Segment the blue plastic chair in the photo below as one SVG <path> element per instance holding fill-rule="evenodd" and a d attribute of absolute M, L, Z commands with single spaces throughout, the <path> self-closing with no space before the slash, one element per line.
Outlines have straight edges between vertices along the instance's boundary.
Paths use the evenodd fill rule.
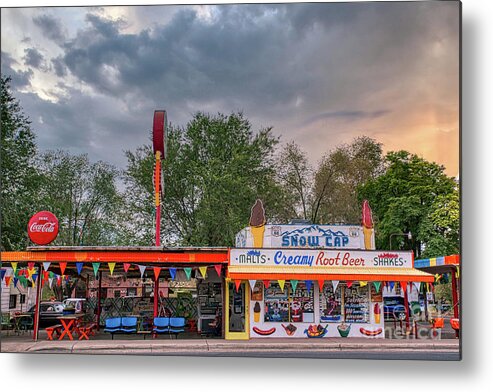
<path fill-rule="evenodd" d="M 174 333 L 177 338 L 178 336 L 179 335 L 177 334 L 185 332 L 185 318 L 180 317 L 176 317 L 174 318 L 170 318 L 170 330 L 169 328 L 170 333 Z"/>
<path fill-rule="evenodd" d="M 122 331 L 121 330 L 121 318 L 107 318 L 105 322 L 105 327 L 104 332 L 106 332 L 111 333 L 112 339 L 112 341 L 114 337 L 114 333 Z"/>
<path fill-rule="evenodd" d="M 154 318 L 154 323 L 153 332 L 158 333 L 168 333 L 169 331 L 170 320 L 169 318 L 161 317 L 158 317 Z"/>
<path fill-rule="evenodd" d="M 123 332 L 128 333 L 136 333 L 137 331 L 137 317 L 123 317 L 121 322 L 122 328 L 121 328 Z"/>

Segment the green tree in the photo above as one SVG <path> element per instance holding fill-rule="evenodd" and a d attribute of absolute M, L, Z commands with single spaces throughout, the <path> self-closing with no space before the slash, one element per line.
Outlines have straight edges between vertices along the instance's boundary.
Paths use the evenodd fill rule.
<path fill-rule="evenodd" d="M 315 174 L 312 196 L 311 219 L 314 223 L 334 223 L 359 224 L 361 220 L 361 204 L 358 199 L 357 188 L 367 182 L 375 178 L 382 173 L 383 164 L 382 151 L 382 145 L 373 139 L 365 136 L 356 138 L 349 144 L 344 144 L 337 147 L 324 156 Z"/>
<path fill-rule="evenodd" d="M 2 230 L 1 235 L 1 250 L 19 250 L 25 248 L 28 242 L 27 237 L 27 226 L 29 218 L 36 210 L 34 206 L 38 182 L 38 178 L 33 163 L 36 152 L 35 136 L 31 128 L 30 121 L 23 111 L 18 100 L 13 96 L 10 85 L 11 78 L 1 75 L 1 117 L 0 198 Z"/>
<path fill-rule="evenodd" d="M 417 257 L 422 257 L 424 250 L 428 247 L 438 249 L 437 243 L 442 243 L 441 236 L 450 229 L 455 230 L 454 227 L 448 227 L 450 222 L 445 222 L 443 218 L 449 214 L 445 212 L 449 206 L 447 202 L 454 202 L 452 195 L 456 186 L 455 181 L 444 174 L 444 167 L 427 161 L 406 151 L 388 152 L 385 158 L 385 172 L 381 176 L 369 181 L 358 189 L 359 200 L 368 199 L 372 208 L 374 218 L 376 222 L 376 244 L 378 249 L 390 249 L 390 235 L 394 233 L 406 233 L 410 231 L 414 237 L 410 240 L 403 236 L 392 237 L 392 246 L 395 250 L 401 248 L 412 249 Z M 457 236 L 450 235 L 448 240 L 458 245 L 458 232 Z M 453 225 L 459 225 L 457 220 Z"/>
<path fill-rule="evenodd" d="M 116 182 L 119 176 L 117 169 L 106 163 L 102 162 L 90 163 L 87 155 L 71 155 L 64 150 L 44 152 L 38 159 L 40 178 L 39 198 L 36 204 L 38 210 L 45 209 L 52 211 L 58 218 L 60 225 L 59 235 L 53 244 L 58 245 L 114 245 L 118 243 L 120 226 L 119 211 L 121 207 L 121 196 L 117 189 Z"/>
<path fill-rule="evenodd" d="M 248 224 L 250 209 L 257 197 L 263 199 L 269 220 L 279 220 L 284 208 L 278 197 L 280 189 L 275 180 L 274 148 L 278 140 L 271 135 L 271 128 L 263 128 L 254 133 L 250 122 L 240 113 L 211 115 L 199 112 L 195 114 L 190 122 L 184 127 L 170 126 L 168 131 L 167 154 L 162 163 L 163 167 L 164 195 L 162 205 L 162 233 L 167 244 L 218 246 L 233 245 L 236 233 Z M 152 176 L 154 160 L 150 146 L 144 146 L 133 152 L 126 152 L 128 163 L 125 177 L 126 189 L 125 198 L 128 213 L 134 216 L 139 230 L 132 242 L 153 244 L 154 213 Z"/>

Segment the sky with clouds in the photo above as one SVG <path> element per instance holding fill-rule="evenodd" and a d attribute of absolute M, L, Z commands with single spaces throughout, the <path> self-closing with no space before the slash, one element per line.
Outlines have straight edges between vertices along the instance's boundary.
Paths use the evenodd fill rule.
<path fill-rule="evenodd" d="M 229 113 L 241 110 L 256 128 L 271 126 L 282 142 L 295 141 L 305 150 L 314 165 L 329 150 L 360 135 L 368 135 L 383 143 L 385 151 L 404 149 L 444 165 L 449 175 L 457 176 L 459 163 L 459 2 L 376 2 L 372 3 L 325 3 L 171 6 L 3 8 L 1 14 L 1 71 L 12 78 L 12 87 L 35 131 L 40 149 L 68 149 L 73 153 L 88 153 L 92 160 L 103 160 L 123 168 L 126 163 L 123 150 L 132 150 L 149 141 L 154 109 L 166 109 L 170 123 L 184 126 L 196 111 Z"/>

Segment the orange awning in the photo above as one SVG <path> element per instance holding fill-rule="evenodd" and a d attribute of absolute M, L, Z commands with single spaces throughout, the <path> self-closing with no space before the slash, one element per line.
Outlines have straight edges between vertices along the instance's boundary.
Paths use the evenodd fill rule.
<path fill-rule="evenodd" d="M 399 268 L 387 267 L 371 268 L 331 267 L 320 268 L 304 267 L 259 266 L 248 266 L 232 265 L 228 267 L 228 277 L 235 280 L 329 280 L 352 281 L 394 281 L 423 282 L 434 283 L 434 276 L 425 272 L 417 270 L 413 268 Z"/>

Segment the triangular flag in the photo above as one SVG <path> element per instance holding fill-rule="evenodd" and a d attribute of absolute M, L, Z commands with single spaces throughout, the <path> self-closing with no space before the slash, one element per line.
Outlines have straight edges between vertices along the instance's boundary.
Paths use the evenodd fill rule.
<path fill-rule="evenodd" d="M 263 284 L 265 288 L 265 289 L 269 288 L 270 284 L 270 281 L 268 280 L 263 280 Z"/>
<path fill-rule="evenodd" d="M 218 276 L 221 277 L 221 272 L 222 266 L 221 264 L 218 264 L 214 265 L 215 270 Z"/>
<path fill-rule="evenodd" d="M 55 273 L 51 271 L 49 273 L 49 277 L 52 278 L 56 277 L 55 276 Z"/>
<path fill-rule="evenodd" d="M 353 281 L 347 281 L 346 284 L 347 288 L 351 288 L 352 284 L 353 286 Z"/>
<path fill-rule="evenodd" d="M 392 282 L 388 282 L 390 291 L 393 291 L 395 283 L 396 282 L 390 281 Z"/>
<path fill-rule="evenodd" d="M 31 279 L 33 275 L 34 275 L 36 270 L 33 268 L 29 269 L 28 270 L 28 279 Z"/>
<path fill-rule="evenodd" d="M 239 289 L 239 287 L 241 284 L 241 280 L 236 280 L 234 281 L 235 283 L 235 289 L 237 293 Z"/>
<path fill-rule="evenodd" d="M 284 291 L 285 281 L 286 280 L 278 280 L 278 283 L 282 291 Z"/>
<path fill-rule="evenodd" d="M 375 281 L 374 280 L 373 284 L 377 293 L 380 291 L 381 282 Z"/>
<path fill-rule="evenodd" d="M 158 280 L 159 278 L 160 273 L 161 269 L 161 267 L 153 267 L 154 274 L 155 280 Z"/>
<path fill-rule="evenodd" d="M 336 292 L 339 282 L 338 280 L 332 280 L 333 292 Z"/>
<path fill-rule="evenodd" d="M 49 271 L 48 270 L 50 266 L 51 262 L 43 262 L 43 267 L 45 271 Z"/>
<path fill-rule="evenodd" d="M 292 280 L 290 281 L 293 293 L 295 292 L 298 284 L 298 280 Z"/>
<path fill-rule="evenodd" d="M 29 270 L 34 269 L 35 265 L 35 263 L 33 262 L 28 262 L 28 268 Z"/>
<path fill-rule="evenodd" d="M 109 271 L 110 271 L 110 275 L 113 275 L 113 273 L 116 263 L 112 262 L 114 263 L 108 263 Z"/>
<path fill-rule="evenodd" d="M 11 262 L 11 265 L 15 274 L 16 271 L 17 269 L 18 262 Z"/>
<path fill-rule="evenodd" d="M 16 287 L 19 280 L 17 277 L 14 277 L 13 281 L 14 287 Z"/>
<path fill-rule="evenodd" d="M 54 278 L 53 280 L 53 278 L 49 278 L 48 280 L 49 282 L 49 286 L 51 290 L 52 287 Z"/>
<path fill-rule="evenodd" d="M 83 262 L 76 262 L 76 266 L 78 274 L 79 275 L 81 274 L 83 267 Z"/>
<path fill-rule="evenodd" d="M 249 284 L 252 291 L 253 291 L 256 284 L 256 280 L 249 280 Z"/>
<path fill-rule="evenodd" d="M 325 281 L 323 280 L 318 280 L 319 291 L 322 291 L 323 289 L 323 288 Z"/>
<path fill-rule="evenodd" d="M 363 287 L 367 285 L 369 283 L 366 281 L 359 281 L 360 288 L 361 287 Z"/>
<path fill-rule="evenodd" d="M 174 282 L 176 275 L 176 268 L 169 268 L 170 276 L 171 274 L 171 278 Z"/>
<path fill-rule="evenodd" d="M 0 270 L 0 281 L 3 280 L 4 277 L 6 273 L 6 270 Z"/>
<path fill-rule="evenodd" d="M 62 282 L 62 278 L 61 276 L 57 276 L 57 285 L 60 286 Z"/>
<path fill-rule="evenodd" d="M 207 271 L 207 267 L 205 266 L 201 266 L 203 267 L 199 267 L 199 270 L 201 274 L 204 279 L 206 278 Z"/>
<path fill-rule="evenodd" d="M 190 280 L 191 276 L 192 268 L 188 267 L 185 267 L 184 270 L 188 280 Z"/>
<path fill-rule="evenodd" d="M 130 268 L 130 263 L 123 263 L 124 272 L 127 273 L 129 268 Z"/>
<path fill-rule="evenodd" d="M 100 266 L 100 263 L 92 263 L 94 274 L 96 277 Z"/>
<path fill-rule="evenodd" d="M 50 272 L 46 271 L 41 272 L 43 273 L 43 280 L 47 280 L 49 277 L 49 273 Z"/>
<path fill-rule="evenodd" d="M 37 279 L 39 274 L 36 273 L 32 275 L 32 279 L 33 283 L 36 282 Z"/>
<path fill-rule="evenodd" d="M 63 276 L 67 265 L 67 262 L 60 262 L 59 264 L 61 273 Z"/>
<path fill-rule="evenodd" d="M 405 291 L 407 291 L 407 282 L 399 282 L 400 285 L 402 290 Z"/>
<path fill-rule="evenodd" d="M 5 276 L 5 283 L 6 287 L 9 287 L 11 280 L 12 276 Z M 17 278 L 14 278 L 14 282 L 15 280 Z M 15 283 L 14 286 L 15 288 Z"/>
<path fill-rule="evenodd" d="M 305 281 L 306 288 L 309 292 L 311 291 L 312 283 L 314 283 L 310 280 L 306 280 L 308 281 Z"/>
<path fill-rule="evenodd" d="M 420 292 L 420 288 L 421 284 L 420 282 L 413 282 L 412 284 L 415 288 L 418 293 Z"/>
<path fill-rule="evenodd" d="M 139 265 L 138 264 L 139 271 L 140 269 L 141 278 L 143 278 L 146 267 L 147 266 Z"/>

